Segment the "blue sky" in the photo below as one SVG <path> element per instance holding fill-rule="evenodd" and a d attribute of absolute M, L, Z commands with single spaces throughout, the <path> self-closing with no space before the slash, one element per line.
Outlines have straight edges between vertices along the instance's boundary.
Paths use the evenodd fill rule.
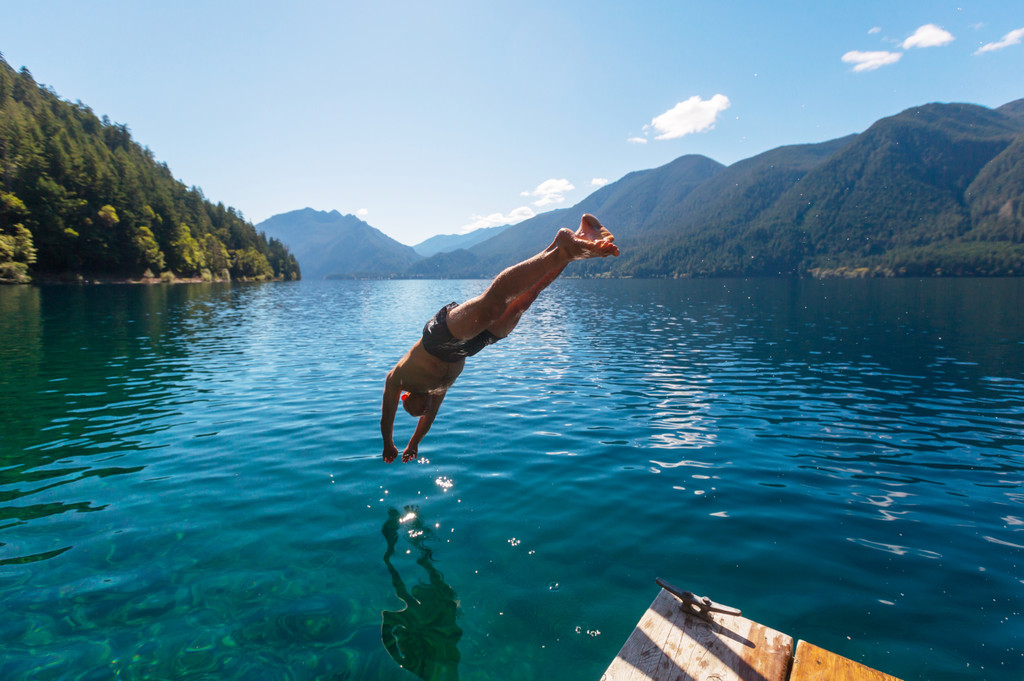
<path fill-rule="evenodd" d="M 200 186 L 209 199 L 233 206 L 254 222 L 304 206 L 355 214 L 402 243 L 415 244 L 437 233 L 454 233 L 575 204 L 605 182 L 691 154 L 702 154 L 727 165 L 781 145 L 822 141 L 862 131 L 878 119 L 927 102 L 967 102 L 993 107 L 1024 97 L 1024 4 L 1021 0 L 804 2 L 485 2 L 197 2 L 0 0 L 0 50 L 13 68 L 28 67 L 37 81 L 131 129 L 134 137 L 187 184 Z"/>

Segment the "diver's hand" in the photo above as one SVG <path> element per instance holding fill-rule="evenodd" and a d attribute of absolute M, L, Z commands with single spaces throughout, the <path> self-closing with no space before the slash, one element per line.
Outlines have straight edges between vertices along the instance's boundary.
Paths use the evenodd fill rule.
<path fill-rule="evenodd" d="M 418 458 L 418 446 L 410 443 L 406 448 L 403 454 L 402 459 L 403 463 L 407 463 Z"/>
<path fill-rule="evenodd" d="M 396 459 L 398 452 L 397 447 L 393 444 L 385 444 L 382 457 L 385 463 L 392 463 Z"/>

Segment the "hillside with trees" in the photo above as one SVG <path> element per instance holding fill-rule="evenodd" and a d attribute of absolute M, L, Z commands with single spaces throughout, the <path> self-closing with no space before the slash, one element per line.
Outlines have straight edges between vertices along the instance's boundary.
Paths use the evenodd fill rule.
<path fill-rule="evenodd" d="M 300 278 L 299 264 L 281 241 L 265 238 L 235 209 L 208 201 L 198 187 L 188 187 L 174 178 L 166 164 L 158 162 L 151 151 L 134 142 L 127 126 L 98 118 L 86 104 L 65 102 L 51 89 L 38 85 L 26 67 L 15 72 L 0 55 L 0 280 L 26 281 L 31 275 L 72 281 L 82 277 L 136 279 L 145 277 L 260 280 Z"/>
<path fill-rule="evenodd" d="M 863 133 L 822 143 L 781 147 L 725 167 L 701 156 L 685 156 L 659 168 L 633 173 L 595 192 L 574 207 L 541 214 L 463 252 L 441 254 L 413 264 L 409 276 L 488 277 L 540 248 L 558 226 L 573 226 L 583 212 L 592 212 L 614 231 L 623 256 L 584 263 L 576 271 L 586 276 L 639 277 L 731 276 L 1019 276 L 1024 274 L 1024 99 L 994 109 L 968 104 L 928 104 L 878 121 Z"/>

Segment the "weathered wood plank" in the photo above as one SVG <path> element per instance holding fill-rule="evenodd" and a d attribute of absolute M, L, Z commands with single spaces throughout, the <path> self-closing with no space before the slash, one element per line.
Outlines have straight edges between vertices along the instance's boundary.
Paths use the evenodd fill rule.
<path fill-rule="evenodd" d="M 685 612 L 677 599 L 663 589 L 645 613 L 615 659 L 602 677 L 602 681 L 778 681 L 786 681 L 793 650 L 793 638 L 739 616 L 713 614 L 713 623 Z"/>
<path fill-rule="evenodd" d="M 899 679 L 840 656 L 802 640 L 797 645 L 790 681 L 899 681 Z"/>

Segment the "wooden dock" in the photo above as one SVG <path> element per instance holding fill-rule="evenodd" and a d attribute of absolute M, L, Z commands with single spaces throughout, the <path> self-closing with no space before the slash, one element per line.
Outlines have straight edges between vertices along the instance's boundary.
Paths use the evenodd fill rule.
<path fill-rule="evenodd" d="M 602 677 L 602 681 L 898 681 L 900 680 L 800 640 L 794 649 L 793 638 L 745 618 L 731 608 L 719 607 L 720 611 L 700 612 L 710 601 L 695 605 L 688 602 L 693 595 L 682 592 L 685 602 L 675 595 L 679 590 L 659 580 L 663 587 Z"/>

